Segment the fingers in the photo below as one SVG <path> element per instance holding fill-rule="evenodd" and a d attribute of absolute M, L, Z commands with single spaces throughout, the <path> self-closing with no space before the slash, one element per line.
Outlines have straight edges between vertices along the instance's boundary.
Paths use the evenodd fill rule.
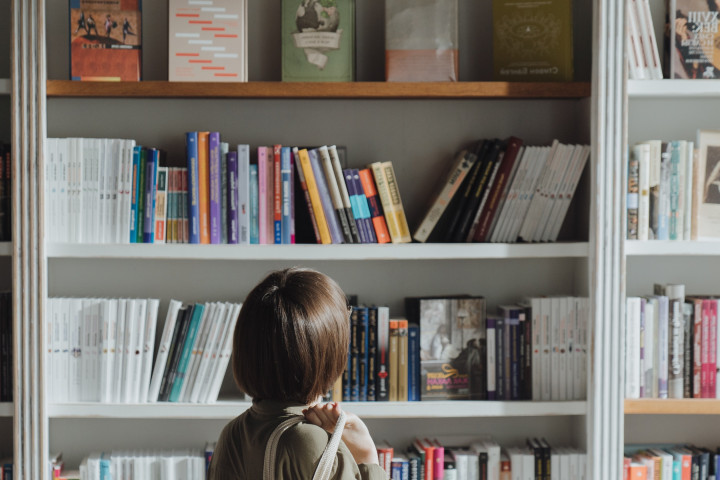
<path fill-rule="evenodd" d="M 322 405 L 314 405 L 302 411 L 305 417 L 309 422 L 322 428 L 329 432 L 333 431 L 340 415 L 339 405 L 335 404 L 326 404 Z"/>

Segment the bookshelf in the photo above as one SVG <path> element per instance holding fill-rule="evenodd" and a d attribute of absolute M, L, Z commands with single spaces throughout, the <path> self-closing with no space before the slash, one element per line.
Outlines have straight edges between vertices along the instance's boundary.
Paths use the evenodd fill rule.
<path fill-rule="evenodd" d="M 335 144 L 348 146 L 350 166 L 361 166 L 377 159 L 392 159 L 411 230 L 423 213 L 428 195 L 452 154 L 464 143 L 483 137 L 520 135 L 527 144 L 548 144 L 556 137 L 567 143 L 596 143 L 620 147 L 597 121 L 606 102 L 617 100 L 618 91 L 606 89 L 604 73 L 591 73 L 612 66 L 603 44 L 612 38 L 613 23 L 602 23 L 592 15 L 607 16 L 610 2 L 574 1 L 576 82 L 564 84 L 524 84 L 482 81 L 491 77 L 491 14 L 488 2 L 461 2 L 461 82 L 434 84 L 384 84 L 383 35 L 374 3 L 358 2 L 357 83 L 331 85 L 279 83 L 279 39 L 273 25 L 279 18 L 279 2 L 249 1 L 249 83 L 220 85 L 167 83 L 166 4 L 148 1 L 143 10 L 144 34 L 144 78 L 148 81 L 136 84 L 72 83 L 68 79 L 67 6 L 61 3 L 32 0 L 45 14 L 13 19 L 36 25 L 41 42 L 38 67 L 26 82 L 38 81 L 42 97 L 37 111 L 15 113 L 48 137 L 72 136 L 134 138 L 140 143 L 166 149 L 170 166 L 183 162 L 183 131 L 216 129 L 231 143 Z M 402 316 L 402 297 L 466 292 L 485 295 L 489 310 L 529 295 L 592 295 L 598 305 L 606 300 L 598 294 L 605 269 L 607 214 L 599 207 L 606 184 L 598 154 L 606 150 L 595 145 L 592 164 L 585 171 L 558 244 L 520 245 L 416 245 L 362 246 L 215 247 L 172 245 L 139 245 L 121 246 L 44 244 L 40 228 L 23 240 L 23 251 L 39 252 L 39 264 L 26 272 L 40 293 L 39 312 L 45 296 L 147 296 L 161 298 L 160 329 L 169 298 L 186 302 L 218 300 L 239 301 L 268 270 L 298 264 L 317 268 L 333 276 L 347 292 L 358 294 L 362 302 L 384 304 Z M 30 413 L 38 430 L 22 429 L 22 438 L 31 437 L 40 448 L 26 455 L 42 478 L 45 453 L 62 451 L 71 468 L 91 451 L 118 448 L 188 448 L 214 439 L 229 418 L 242 412 L 249 404 L 239 399 L 230 375 L 226 375 L 220 394 L 224 401 L 214 405 L 113 405 L 53 404 L 38 387 L 40 405 Z M 598 439 L 604 434 L 607 400 L 590 374 L 587 402 L 440 402 L 412 404 L 351 404 L 346 407 L 365 418 L 373 435 L 404 446 L 415 435 L 461 436 L 494 435 L 501 443 L 522 444 L 527 436 L 544 436 L 553 444 L 600 450 Z M 592 478 L 614 478 L 614 463 L 597 455 L 588 468 Z M 32 349 L 36 379 L 43 379 L 42 346 Z M 25 34 L 18 48 L 33 47 L 33 29 L 18 29 Z M 596 307 L 593 326 L 613 317 L 602 307 Z M 35 342 L 41 344 L 43 324 L 38 318 Z M 600 356 L 591 370 L 604 372 Z M 595 340 L 599 352 L 607 341 L 604 337 Z M 41 202 L 42 190 L 29 195 Z"/>
<path fill-rule="evenodd" d="M 662 80 L 628 80 L 627 87 L 627 94 L 629 98 L 634 99 L 711 99 L 720 97 L 720 87 L 715 80 L 702 80 L 664 79 Z"/>
<path fill-rule="evenodd" d="M 628 399 L 625 402 L 625 411 L 626 415 L 716 415 L 720 414 L 720 400 L 713 399 Z"/>
<path fill-rule="evenodd" d="M 626 255 L 634 257 L 690 257 L 694 256 L 715 257 L 720 256 L 720 242 L 716 241 L 627 241 L 625 245 L 626 247 Z"/>

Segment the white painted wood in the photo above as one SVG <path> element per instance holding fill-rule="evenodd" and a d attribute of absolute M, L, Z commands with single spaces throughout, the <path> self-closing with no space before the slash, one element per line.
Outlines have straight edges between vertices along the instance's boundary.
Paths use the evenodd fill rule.
<path fill-rule="evenodd" d="M 588 242 L 572 243 L 540 244 L 418 244 L 350 245 L 222 245 L 152 244 L 107 245 L 89 244 L 50 244 L 46 247 L 48 258 L 127 259 L 210 260 L 386 260 L 503 259 L 542 258 L 579 258 L 586 257 L 588 253 Z"/>
<path fill-rule="evenodd" d="M 643 98 L 668 99 L 703 98 L 720 98 L 720 83 L 715 80 L 702 80 L 665 79 L 661 80 L 628 80 L 628 99 Z"/>
<path fill-rule="evenodd" d="M 579 401 L 565 402 L 507 402 L 485 401 L 447 401 L 443 402 L 370 402 L 344 403 L 342 407 L 365 419 L 460 418 L 568 416 L 584 416 L 586 411 L 586 402 Z M 48 415 L 50 419 L 69 418 L 143 419 L 232 419 L 250 407 L 250 402 L 221 401 L 214 404 L 178 404 L 172 403 L 138 404 L 131 405 L 86 403 L 78 404 L 48 404 Z"/>
<path fill-rule="evenodd" d="M 659 257 L 676 256 L 697 256 L 720 257 L 720 241 L 635 241 L 625 241 L 625 251 L 627 256 L 632 257 L 642 257 L 655 256 Z"/>

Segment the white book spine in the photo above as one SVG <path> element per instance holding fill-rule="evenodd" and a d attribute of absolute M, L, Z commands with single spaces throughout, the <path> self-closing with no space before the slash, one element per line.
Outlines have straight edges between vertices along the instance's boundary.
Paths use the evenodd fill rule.
<path fill-rule="evenodd" d="M 683 186 L 684 196 L 683 202 L 684 206 L 683 239 L 686 240 L 691 240 L 693 209 L 693 204 L 692 200 L 693 196 L 693 174 L 695 157 L 694 152 L 694 142 L 689 140 L 686 144 L 685 165 L 685 181 Z"/>
<path fill-rule="evenodd" d="M 132 371 L 133 357 L 131 354 L 133 346 L 133 337 L 135 333 L 135 320 L 137 313 L 137 301 L 134 299 L 127 299 L 126 304 L 126 313 L 123 328 L 122 359 L 121 376 L 116 383 L 117 393 L 118 397 L 115 399 L 119 403 L 130 403 L 131 387 L 130 387 Z"/>
<path fill-rule="evenodd" d="M 641 43 L 641 28 L 639 22 L 635 0 L 631 0 L 627 5 L 626 11 L 627 15 L 628 45 L 627 44 L 628 52 L 629 75 L 631 79 L 638 80 L 642 80 L 648 78 L 649 73 L 643 47 Z"/>
<path fill-rule="evenodd" d="M 531 183 L 533 180 L 532 176 L 538 164 L 545 160 L 545 151 L 543 147 L 532 147 L 526 148 L 523 160 L 523 172 L 521 172 L 521 181 L 515 186 L 515 190 L 507 216 L 505 225 L 501 234 L 497 240 L 501 242 L 514 242 L 517 240 L 518 230 L 524 221 L 526 211 L 524 207 L 526 198 L 530 193 Z"/>
<path fill-rule="evenodd" d="M 524 240 L 531 241 L 533 237 L 534 232 L 544 208 L 547 195 L 547 191 L 552 181 L 560 155 L 558 154 L 557 149 L 559 142 L 554 141 L 552 146 L 548 154 L 548 158 L 535 185 L 532 197 L 529 202 L 528 209 L 518 236 Z"/>
<path fill-rule="evenodd" d="M 225 324 L 225 315 L 216 315 L 213 319 L 210 328 L 207 339 L 204 346 L 190 396 L 188 401 L 192 403 L 197 403 L 201 395 L 202 387 L 205 383 L 211 367 L 211 358 L 214 354 L 218 338 Z M 223 312 L 229 315 L 232 310 L 231 304 L 223 304 Z"/>
<path fill-rule="evenodd" d="M 178 313 L 182 305 L 178 300 L 170 300 L 162 335 L 159 344 L 157 358 L 154 366 L 150 385 L 146 402 L 153 403 L 157 402 L 162 379 L 167 361 L 169 349 L 176 323 Z"/>
<path fill-rule="evenodd" d="M 111 403 L 113 398 L 113 393 L 112 388 L 114 384 L 115 341 L 118 304 L 118 300 L 112 299 L 102 301 L 100 306 L 102 331 L 102 342 L 100 380 L 100 401 L 104 403 Z"/>
<path fill-rule="evenodd" d="M 530 299 L 531 313 L 531 331 L 532 363 L 531 367 L 532 387 L 532 400 L 537 401 L 542 399 L 541 386 L 542 382 L 541 375 L 541 336 L 542 332 L 540 327 L 541 321 L 541 310 L 539 297 Z"/>
<path fill-rule="evenodd" d="M 562 187 L 568 172 L 568 168 L 572 155 L 572 147 L 562 144 L 558 144 L 556 151 L 557 159 L 553 164 L 553 172 L 545 190 L 544 201 L 540 210 L 538 219 L 530 235 L 533 241 L 541 241 L 546 224 L 550 223 L 553 210 L 558 201 L 557 197 Z"/>
<path fill-rule="evenodd" d="M 570 190 L 573 179 L 582 150 L 582 146 L 578 145 L 562 145 L 561 147 L 567 160 L 560 174 L 561 175 L 553 191 L 550 195 L 550 200 L 546 215 L 546 221 L 540 224 L 535 237 L 540 241 L 550 241 L 555 229 L 555 225 L 558 221 L 564 202 L 565 194 Z"/>
<path fill-rule="evenodd" d="M 633 399 L 640 397 L 639 367 L 640 351 L 640 299 L 637 297 L 628 297 L 626 300 L 626 331 L 625 346 L 626 384 L 625 397 Z"/>
<path fill-rule="evenodd" d="M 655 330 L 655 304 L 650 299 L 646 299 L 644 309 L 644 350 L 643 363 L 641 369 L 642 378 L 644 386 L 643 398 L 653 398 L 655 394 L 656 384 L 654 376 L 655 340 L 656 333 Z"/>
<path fill-rule="evenodd" d="M 497 390 L 496 381 L 496 337 L 497 333 L 494 325 L 486 329 L 486 343 L 487 365 L 487 389 L 488 393 L 496 394 Z"/>
<path fill-rule="evenodd" d="M 210 326 L 216 315 L 221 314 L 222 308 L 222 304 L 209 302 L 206 305 L 194 343 L 191 349 L 190 356 L 184 380 L 180 391 L 179 398 L 179 402 L 188 402 L 194 385 L 199 365 L 199 361 L 202 357 Z"/>
<path fill-rule="evenodd" d="M 228 323 L 229 323 L 227 333 L 225 337 L 221 352 L 221 355 L 218 361 L 218 367 L 215 372 L 214 381 L 208 392 L 207 403 L 216 402 L 219 394 L 223 379 L 225 375 L 232 351 L 233 334 L 237 320 L 239 312 L 241 308 L 241 304 L 235 304 Z"/>
<path fill-rule="evenodd" d="M 551 368 L 551 358 L 552 340 L 551 329 L 552 307 L 550 298 L 541 298 L 541 325 L 540 323 L 542 345 L 541 356 L 541 380 L 542 384 L 541 389 L 542 401 L 548 401 L 552 399 L 552 382 L 553 372 Z"/>
<path fill-rule="evenodd" d="M 139 403 L 146 403 L 147 401 L 152 370 L 152 364 L 157 324 L 157 318 L 159 306 L 159 299 L 147 299 L 147 312 L 146 327 L 142 352 L 142 375 L 140 385 L 140 390 L 138 400 Z"/>

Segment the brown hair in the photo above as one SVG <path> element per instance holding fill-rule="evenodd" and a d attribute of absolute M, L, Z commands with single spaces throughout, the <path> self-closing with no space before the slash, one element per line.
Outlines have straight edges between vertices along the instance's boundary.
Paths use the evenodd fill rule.
<path fill-rule="evenodd" d="M 232 358 L 234 379 L 240 389 L 255 399 L 269 399 L 309 404 L 325 393 L 342 373 L 346 365 L 349 340 L 349 326 L 347 300 L 337 283 L 327 276 L 311 269 L 290 268 L 271 273 L 251 291 L 242 306 L 234 332 Z"/>

